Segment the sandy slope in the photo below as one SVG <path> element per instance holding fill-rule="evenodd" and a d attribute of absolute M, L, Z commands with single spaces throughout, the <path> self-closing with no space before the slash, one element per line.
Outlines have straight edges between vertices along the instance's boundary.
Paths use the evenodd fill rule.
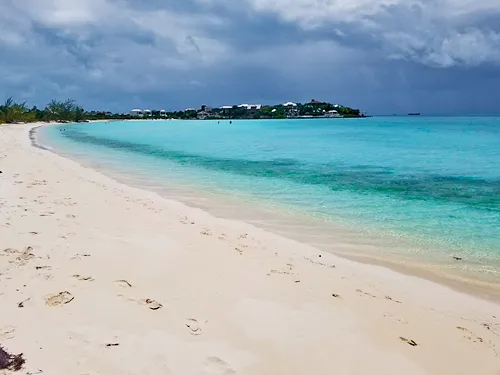
<path fill-rule="evenodd" d="M 0 344 L 12 353 L 23 353 L 27 363 L 21 373 L 122 375 L 127 374 L 270 374 L 440 374 L 500 374 L 500 306 L 456 292 L 431 282 L 399 274 L 380 267 L 355 263 L 263 231 L 241 222 L 217 219 L 204 212 L 119 183 L 50 152 L 31 147 L 28 138 L 29 125 L 0 126 L 0 308 Z M 416 342 L 413 347 L 400 337 Z"/>

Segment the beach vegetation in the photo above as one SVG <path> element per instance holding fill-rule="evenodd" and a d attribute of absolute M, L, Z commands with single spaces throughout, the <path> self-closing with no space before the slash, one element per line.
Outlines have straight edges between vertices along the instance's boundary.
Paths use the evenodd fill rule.
<path fill-rule="evenodd" d="M 0 122 L 5 123 L 28 122 L 34 121 L 34 114 L 29 111 L 27 107 L 25 102 L 17 102 L 11 97 L 6 99 L 4 103 L 0 106 Z"/>
<path fill-rule="evenodd" d="M 42 109 L 35 106 L 28 108 L 25 102 L 16 102 L 13 97 L 8 97 L 0 107 L 0 123 L 25 123 L 41 121 L 46 122 L 79 122 L 91 120 L 116 119 L 127 119 L 132 118 L 128 115 L 118 114 L 114 114 L 110 112 L 87 112 L 79 105 L 75 101 L 71 99 L 60 101 L 53 99 Z"/>

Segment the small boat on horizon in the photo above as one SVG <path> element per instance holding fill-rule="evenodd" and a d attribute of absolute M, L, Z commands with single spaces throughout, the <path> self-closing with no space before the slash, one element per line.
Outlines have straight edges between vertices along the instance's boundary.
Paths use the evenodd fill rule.
<path fill-rule="evenodd" d="M 421 114 L 419 113 L 408 113 L 408 116 L 418 116 Z"/>

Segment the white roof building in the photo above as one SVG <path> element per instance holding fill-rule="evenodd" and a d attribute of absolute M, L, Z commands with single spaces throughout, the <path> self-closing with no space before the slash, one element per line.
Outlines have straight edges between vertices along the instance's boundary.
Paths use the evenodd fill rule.
<path fill-rule="evenodd" d="M 297 104 L 292 102 L 286 102 L 288 103 L 284 103 L 283 106 L 288 107 L 297 107 Z"/>
<path fill-rule="evenodd" d="M 338 112 L 339 111 L 333 110 L 328 111 L 325 115 L 327 117 L 341 117 Z"/>
<path fill-rule="evenodd" d="M 260 104 L 241 104 L 237 107 L 242 108 L 246 108 L 248 110 L 253 109 L 257 109 L 257 110 L 261 109 L 262 105 Z"/>
<path fill-rule="evenodd" d="M 139 109 L 133 109 L 130 111 L 130 115 L 133 116 L 134 116 L 138 117 L 143 116 L 144 113 L 143 110 Z"/>

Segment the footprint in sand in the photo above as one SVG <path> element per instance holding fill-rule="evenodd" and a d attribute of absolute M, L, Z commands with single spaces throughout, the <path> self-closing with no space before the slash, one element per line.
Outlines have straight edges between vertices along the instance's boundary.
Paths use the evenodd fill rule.
<path fill-rule="evenodd" d="M 4 250 L 4 253 L 9 254 L 20 254 L 15 258 L 16 259 L 8 262 L 13 263 L 19 266 L 23 266 L 24 265 L 30 260 L 34 258 L 35 256 L 33 253 L 33 247 L 29 246 L 23 250 L 23 252 L 10 248 Z"/>
<path fill-rule="evenodd" d="M 475 343 L 483 343 L 484 341 L 484 339 L 473 332 L 463 327 L 457 326 L 456 328 L 460 330 L 461 331 L 465 332 L 464 338 L 465 338 Z"/>
<path fill-rule="evenodd" d="M 357 292 L 373 298 L 377 298 L 376 296 L 370 293 L 366 292 L 364 292 L 364 291 L 360 289 L 356 289 Z"/>
<path fill-rule="evenodd" d="M 126 280 L 115 280 L 114 283 L 116 285 L 125 288 L 129 288 L 133 286 Z"/>
<path fill-rule="evenodd" d="M 145 300 L 141 300 L 140 303 L 146 306 L 150 309 L 153 310 L 157 310 L 163 307 L 160 303 L 152 299 L 143 299 Z"/>
<path fill-rule="evenodd" d="M 190 318 L 188 319 L 187 319 L 185 324 L 188 329 L 190 334 L 195 336 L 203 334 L 202 333 L 202 328 L 201 330 L 200 324 L 196 319 Z"/>
<path fill-rule="evenodd" d="M 78 274 L 76 274 L 72 276 L 78 280 L 83 281 L 94 281 L 94 278 L 90 276 L 82 276 Z"/>
<path fill-rule="evenodd" d="M 77 259 L 81 259 L 85 257 L 89 257 L 92 255 L 88 254 L 77 254 L 71 258 L 72 260 Z"/>
<path fill-rule="evenodd" d="M 332 264 L 328 264 L 314 260 L 308 257 L 304 257 L 304 259 L 308 260 L 310 263 L 315 264 L 326 267 L 331 268 L 336 268 L 336 266 Z M 318 256 L 321 257 L 321 256 L 322 255 Z"/>
<path fill-rule="evenodd" d="M 140 305 L 148 307 L 151 310 L 158 310 L 160 309 L 164 306 L 156 300 L 147 298 L 148 299 L 137 299 L 125 296 L 126 295 L 119 294 L 118 297 L 122 298 L 127 301 L 136 303 Z"/>
<path fill-rule="evenodd" d="M 385 295 L 385 299 L 392 301 L 396 303 L 397 303 L 401 304 L 402 302 L 403 301 L 396 300 L 391 297 L 387 295 Z"/>
<path fill-rule="evenodd" d="M 208 375 L 229 375 L 236 374 L 236 372 L 228 363 L 217 357 L 210 357 L 205 360 L 204 366 L 204 372 Z"/>
<path fill-rule="evenodd" d="M 50 295 L 45 298 L 46 304 L 46 305 L 51 306 L 56 306 L 70 303 L 74 298 L 74 296 L 70 293 L 66 291 L 53 295 Z"/>
<path fill-rule="evenodd" d="M 124 297 L 126 296 L 118 295 L 125 298 L 129 300 L 130 301 L 136 302 L 147 307 L 152 310 L 158 310 L 162 308 L 162 304 L 153 299 L 148 298 L 146 299 L 137 300 L 132 298 Z M 133 286 L 126 280 L 118 280 L 114 281 L 115 286 L 116 285 L 125 288 L 130 288 Z"/>
<path fill-rule="evenodd" d="M 0 341 L 3 341 L 11 339 L 15 337 L 15 333 L 16 329 L 12 326 L 6 326 L 1 328 L 0 329 Z"/>
<path fill-rule="evenodd" d="M 33 248 L 30 246 L 29 246 L 25 248 L 25 249 L 21 254 L 18 258 L 24 261 L 27 261 L 35 257 L 35 256 L 33 253 Z"/>

